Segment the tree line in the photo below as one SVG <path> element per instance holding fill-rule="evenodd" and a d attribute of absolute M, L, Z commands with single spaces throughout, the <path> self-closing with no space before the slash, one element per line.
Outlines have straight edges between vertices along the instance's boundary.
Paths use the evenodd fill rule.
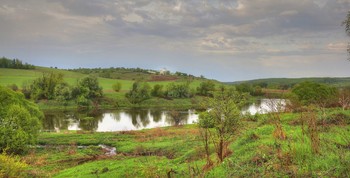
<path fill-rule="evenodd" d="M 77 81 L 76 85 L 72 86 L 63 80 L 63 74 L 59 73 L 43 73 L 42 76 L 29 83 L 24 83 L 22 87 L 22 92 L 26 98 L 36 100 L 41 100 L 45 99 L 50 100 L 55 100 L 67 105 L 69 101 L 73 100 L 80 106 L 85 106 L 98 105 L 99 101 L 103 95 L 102 87 L 100 87 L 97 77 L 90 75 L 82 78 Z"/>
<path fill-rule="evenodd" d="M 203 96 L 213 96 L 213 92 L 216 90 L 214 81 L 209 80 L 201 82 L 199 86 L 195 89 L 190 87 L 190 82 L 179 83 L 175 82 L 170 83 L 166 85 L 157 84 L 152 87 L 146 82 L 142 82 L 138 81 L 134 82 L 130 90 L 125 95 L 132 104 L 137 104 L 152 97 L 156 97 L 168 99 L 183 98 L 191 98 L 196 95 Z"/>
<path fill-rule="evenodd" d="M 0 68 L 5 68 L 22 69 L 35 69 L 35 66 L 27 63 L 23 63 L 21 60 L 17 59 L 10 59 L 3 57 L 1 58 L 0 59 Z"/>

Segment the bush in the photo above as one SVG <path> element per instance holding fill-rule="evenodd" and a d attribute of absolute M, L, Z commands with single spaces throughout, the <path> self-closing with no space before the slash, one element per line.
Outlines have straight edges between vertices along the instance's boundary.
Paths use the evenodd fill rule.
<path fill-rule="evenodd" d="M 6 155 L 5 151 L 4 153 L 0 154 L 0 177 L 26 177 L 26 175 L 23 171 L 27 168 L 27 164 L 23 162 L 20 161 L 18 157 L 17 157 Z"/>
<path fill-rule="evenodd" d="M 170 98 L 188 98 L 193 97 L 193 93 L 192 93 L 188 83 L 184 83 L 180 84 L 170 83 L 167 87 L 166 96 Z"/>
<path fill-rule="evenodd" d="M 156 84 L 156 86 L 155 84 L 151 92 L 151 95 L 155 97 L 163 97 L 164 95 L 163 89 L 163 85 Z"/>
<path fill-rule="evenodd" d="M 145 100 L 150 98 L 150 86 L 146 83 L 134 82 L 131 90 L 125 95 L 129 101 L 133 104 L 137 104 Z"/>
<path fill-rule="evenodd" d="M 121 90 L 122 86 L 123 85 L 119 82 L 118 82 L 114 84 L 113 83 L 112 87 L 115 92 L 119 92 Z"/>
<path fill-rule="evenodd" d="M 0 151 L 4 151 L 6 149 L 7 152 L 14 153 L 21 153 L 27 150 L 28 145 L 35 144 L 41 125 L 40 120 L 43 116 L 42 112 L 38 108 L 35 104 L 25 100 L 23 94 L 15 92 L 9 89 L 0 86 L 0 125 Z"/>
<path fill-rule="evenodd" d="M 16 84 L 14 84 L 6 86 L 14 91 L 18 91 L 19 88 L 18 87 Z"/>
<path fill-rule="evenodd" d="M 204 81 L 206 82 L 202 82 L 198 88 L 197 86 L 197 92 L 199 95 L 206 96 L 213 96 L 213 93 L 211 93 L 215 91 L 215 83 L 212 81 Z"/>

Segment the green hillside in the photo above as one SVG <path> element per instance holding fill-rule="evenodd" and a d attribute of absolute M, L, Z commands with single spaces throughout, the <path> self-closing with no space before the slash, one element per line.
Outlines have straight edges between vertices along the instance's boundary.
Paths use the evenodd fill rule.
<path fill-rule="evenodd" d="M 133 78 L 128 80 L 124 79 L 114 79 L 108 78 L 98 77 L 99 85 L 102 87 L 104 95 L 109 101 L 107 105 L 110 105 L 112 101 L 112 103 L 119 103 L 116 105 L 120 106 L 131 107 L 130 103 L 126 99 L 125 95 L 130 89 L 135 81 L 140 80 L 145 81 L 152 87 L 157 84 L 162 85 L 165 87 L 171 83 L 179 83 L 190 82 L 189 86 L 193 91 L 199 86 L 201 82 L 208 80 L 203 78 L 198 78 L 191 76 L 181 76 L 173 74 L 164 75 L 160 75 L 154 74 L 150 75 L 143 72 L 133 72 L 127 71 L 129 77 L 127 77 L 126 73 L 123 74 L 124 78 Z M 35 69 L 14 69 L 0 68 L 0 85 L 7 86 L 15 84 L 21 89 L 24 83 L 29 83 L 35 79 L 41 76 L 46 72 L 60 73 L 64 75 L 64 81 L 71 85 L 71 86 L 76 85 L 78 79 L 82 78 L 88 75 L 95 75 L 99 76 L 96 71 L 101 70 L 103 71 L 105 69 L 91 70 L 94 72 L 89 72 L 89 74 L 85 74 L 80 72 L 75 72 L 75 70 L 65 70 L 52 68 L 40 67 L 35 67 Z M 140 106 L 150 107 L 151 106 L 169 106 L 188 107 L 193 105 L 193 98 L 184 98 L 168 100 L 169 99 L 151 97 L 153 98 L 143 102 Z M 54 109 L 61 106 L 53 101 L 49 101 L 44 103 L 40 102 L 39 104 L 42 109 Z M 112 89 L 112 85 L 118 82 L 121 83 L 122 87 L 120 91 L 116 92 Z M 153 78 L 162 79 L 159 81 L 155 81 L 149 80 Z M 70 107 L 76 107 L 74 103 L 70 103 Z M 218 85 L 222 83 L 214 81 Z M 132 77 L 138 76 L 138 79 L 136 79 Z M 116 107 L 114 106 L 107 106 L 110 107 Z M 141 80 L 142 77 L 145 80 Z M 202 98 L 200 97 L 194 97 L 197 98 Z"/>
<path fill-rule="evenodd" d="M 64 76 L 64 80 L 71 85 L 75 84 L 78 79 L 88 75 L 82 73 L 65 70 L 51 68 L 41 67 L 37 67 L 34 69 L 27 70 L 21 69 L 12 69 L 0 68 L 0 85 L 6 86 L 8 85 L 15 84 L 21 88 L 22 84 L 25 82 L 31 81 L 38 77 L 42 76 L 42 73 L 47 72 L 62 73 Z M 131 86 L 135 80 L 115 79 L 99 77 L 99 82 L 105 92 L 111 92 L 113 84 L 117 82 L 122 83 L 122 91 L 126 91 L 130 89 Z M 158 84 L 166 85 L 173 82 L 184 82 L 187 80 L 182 77 L 178 77 L 175 81 L 174 79 L 159 81 L 148 81 L 151 86 Z M 201 83 L 199 82 L 203 81 L 207 79 L 200 79 L 196 78 L 191 82 L 190 87 L 196 87 Z M 142 74 L 137 72 L 131 73 L 133 72 L 128 72 L 129 78 L 132 78 L 132 76 L 141 76 Z M 146 74 L 143 76 L 148 79 L 150 75 Z"/>
<path fill-rule="evenodd" d="M 340 78 L 336 77 L 322 77 L 320 78 L 275 78 L 259 79 L 243 81 L 231 82 L 227 82 L 227 84 L 231 84 L 235 85 L 238 84 L 247 83 L 253 85 L 264 85 L 268 87 L 266 88 L 278 88 L 281 86 L 287 86 L 291 87 L 295 85 L 296 84 L 307 81 L 321 83 L 328 84 L 333 86 L 338 87 L 350 86 L 350 77 L 344 77 Z"/>

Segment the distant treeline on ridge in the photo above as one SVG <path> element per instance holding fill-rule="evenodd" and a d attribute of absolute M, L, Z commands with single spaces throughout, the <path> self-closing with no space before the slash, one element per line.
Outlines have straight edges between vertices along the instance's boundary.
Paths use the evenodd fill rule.
<path fill-rule="evenodd" d="M 22 69 L 34 69 L 35 67 L 36 66 L 27 63 L 23 63 L 21 60 L 17 59 L 10 59 L 3 57 L 1 58 L 0 59 L 0 68 L 5 68 Z"/>

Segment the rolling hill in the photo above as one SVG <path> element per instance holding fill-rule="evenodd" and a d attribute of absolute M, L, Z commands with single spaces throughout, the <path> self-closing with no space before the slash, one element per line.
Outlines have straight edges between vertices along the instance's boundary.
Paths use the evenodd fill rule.
<path fill-rule="evenodd" d="M 291 87 L 295 85 L 296 84 L 306 81 L 316 82 L 319 83 L 328 84 L 333 86 L 338 87 L 350 86 L 350 77 L 322 77 L 318 78 L 275 78 L 259 79 L 243 81 L 230 82 L 226 82 L 226 84 L 236 85 L 240 84 L 245 83 L 253 85 L 264 85 L 268 87 L 266 88 L 277 88 L 280 86 L 287 86 Z"/>

